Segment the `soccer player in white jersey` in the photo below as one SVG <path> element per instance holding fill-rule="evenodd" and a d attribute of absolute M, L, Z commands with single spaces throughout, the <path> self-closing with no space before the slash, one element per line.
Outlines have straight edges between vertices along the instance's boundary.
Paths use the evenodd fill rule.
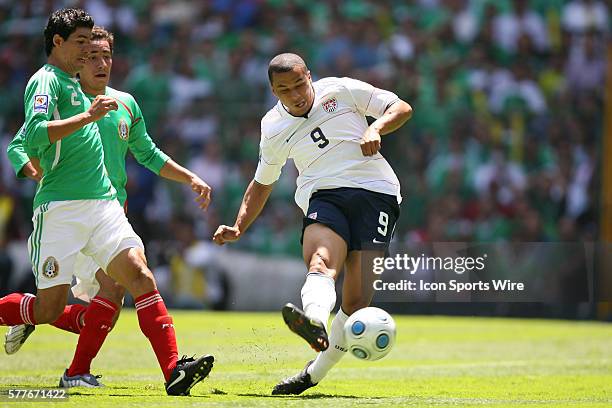
<path fill-rule="evenodd" d="M 346 352 L 343 326 L 349 316 L 357 310 L 369 305 L 373 292 L 362 271 L 367 268 L 364 256 L 381 256 L 388 248 L 399 212 L 400 184 L 391 167 L 380 153 L 381 137 L 399 128 L 411 117 L 412 108 L 395 94 L 351 78 L 324 78 L 314 82 L 304 61 L 298 55 L 287 53 L 275 56 L 269 63 L 268 74 L 272 90 L 279 101 L 261 120 L 260 158 L 254 179 L 248 186 L 233 226 L 220 225 L 214 234 L 213 241 L 220 245 L 238 240 L 260 213 L 287 159 L 292 158 L 299 172 L 295 200 L 304 213 L 302 240 L 304 258 L 308 271 L 301 293 L 303 310 L 289 303 L 282 310 L 283 318 L 291 330 L 306 340 L 319 354 L 298 374 L 282 381 L 274 387 L 272 394 L 299 394 L 319 383 Z M 336 301 L 335 282 L 345 264 L 342 304 L 328 331 L 328 320 Z M 365 116 L 374 116 L 375 120 L 369 127 Z"/>

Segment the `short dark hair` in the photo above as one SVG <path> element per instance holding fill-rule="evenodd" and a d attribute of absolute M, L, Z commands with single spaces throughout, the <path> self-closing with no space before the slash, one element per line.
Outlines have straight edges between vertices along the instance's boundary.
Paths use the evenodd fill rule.
<path fill-rule="evenodd" d="M 291 71 L 294 67 L 299 66 L 306 72 L 308 71 L 306 64 L 302 58 L 299 55 L 291 53 L 284 53 L 277 55 L 269 62 L 268 71 L 268 77 L 271 85 L 272 81 L 273 73 L 282 73 Z"/>
<path fill-rule="evenodd" d="M 53 39 L 54 35 L 58 34 L 65 40 L 80 27 L 93 28 L 94 24 L 94 21 L 91 15 L 81 9 L 69 8 L 65 8 L 54 11 L 50 16 L 44 31 L 46 56 L 50 55 L 54 46 L 53 43 Z"/>
<path fill-rule="evenodd" d="M 108 41 L 111 52 L 112 54 L 113 50 L 114 40 L 114 35 L 103 27 L 97 25 L 93 27 L 91 37 L 91 41 Z"/>

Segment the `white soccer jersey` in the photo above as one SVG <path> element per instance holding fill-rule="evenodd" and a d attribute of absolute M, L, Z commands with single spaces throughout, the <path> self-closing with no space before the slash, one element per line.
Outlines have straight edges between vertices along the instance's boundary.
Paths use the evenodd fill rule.
<path fill-rule="evenodd" d="M 261 184 L 270 185 L 278 179 L 282 169 L 288 158 L 293 159 L 299 173 L 296 183 L 295 201 L 306 215 L 311 195 L 318 190 L 343 187 L 358 188 L 393 195 L 401 202 L 400 183 L 392 168 L 380 153 L 370 156 L 363 156 L 360 145 L 361 139 L 368 126 L 366 116 L 379 118 L 391 104 L 400 99 L 394 93 L 376 88 L 364 82 L 349 78 L 335 78 L 331 77 L 322 79 L 313 83 L 315 96 L 314 103 L 307 117 L 296 117 L 287 112 L 280 102 L 263 117 L 261 124 L 260 158 L 254 180 Z"/>

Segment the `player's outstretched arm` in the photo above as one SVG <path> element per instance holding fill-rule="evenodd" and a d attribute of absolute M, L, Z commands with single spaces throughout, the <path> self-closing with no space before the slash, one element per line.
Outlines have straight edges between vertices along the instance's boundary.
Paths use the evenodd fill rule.
<path fill-rule="evenodd" d="M 240 237 L 248 228 L 260 213 L 268 199 L 274 185 L 264 185 L 252 180 L 245 192 L 234 226 L 220 225 L 213 236 L 213 241 L 217 244 L 222 245 L 228 242 L 237 241 Z"/>
<path fill-rule="evenodd" d="M 212 190 L 210 186 L 199 177 L 189 170 L 181 166 L 171 159 L 168 159 L 160 170 L 159 175 L 167 179 L 179 182 L 179 183 L 190 184 L 192 190 L 197 196 L 195 200 L 204 212 L 208 207 L 211 201 L 211 194 Z"/>
<path fill-rule="evenodd" d="M 23 144 L 23 133 L 26 126 L 22 126 L 7 147 L 7 153 L 10 162 L 18 178 L 26 177 L 36 181 L 40 181 L 43 173 L 40 167 L 39 160 L 30 158 L 26 153 Z"/>
<path fill-rule="evenodd" d="M 362 152 L 364 156 L 370 156 L 375 154 L 381 149 L 381 136 L 393 132 L 402 126 L 412 115 L 412 109 L 410 105 L 402 100 L 398 100 L 386 109 L 383 115 L 372 123 L 368 128 L 362 137 L 361 146 Z"/>
<path fill-rule="evenodd" d="M 90 108 L 85 112 L 65 119 L 48 121 L 47 124 L 47 132 L 50 143 L 54 143 L 60 140 L 85 126 L 102 118 L 111 110 L 117 110 L 118 106 L 116 100 L 111 97 L 103 95 L 98 95 L 91 104 Z"/>

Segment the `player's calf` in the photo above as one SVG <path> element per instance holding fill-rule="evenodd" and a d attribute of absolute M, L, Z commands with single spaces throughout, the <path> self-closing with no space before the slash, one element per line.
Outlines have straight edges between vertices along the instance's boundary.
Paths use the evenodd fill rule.
<path fill-rule="evenodd" d="M 352 315 L 354 313 L 358 310 L 362 309 L 369 306 L 371 302 L 367 299 L 358 298 L 353 300 L 345 297 L 342 302 L 342 310 L 344 310 L 348 316 Z"/>
<path fill-rule="evenodd" d="M 60 285 L 38 290 L 33 306 L 34 318 L 35 324 L 51 323 L 56 321 L 63 313 L 68 300 L 68 296 L 70 285 L 65 284 Z"/>

